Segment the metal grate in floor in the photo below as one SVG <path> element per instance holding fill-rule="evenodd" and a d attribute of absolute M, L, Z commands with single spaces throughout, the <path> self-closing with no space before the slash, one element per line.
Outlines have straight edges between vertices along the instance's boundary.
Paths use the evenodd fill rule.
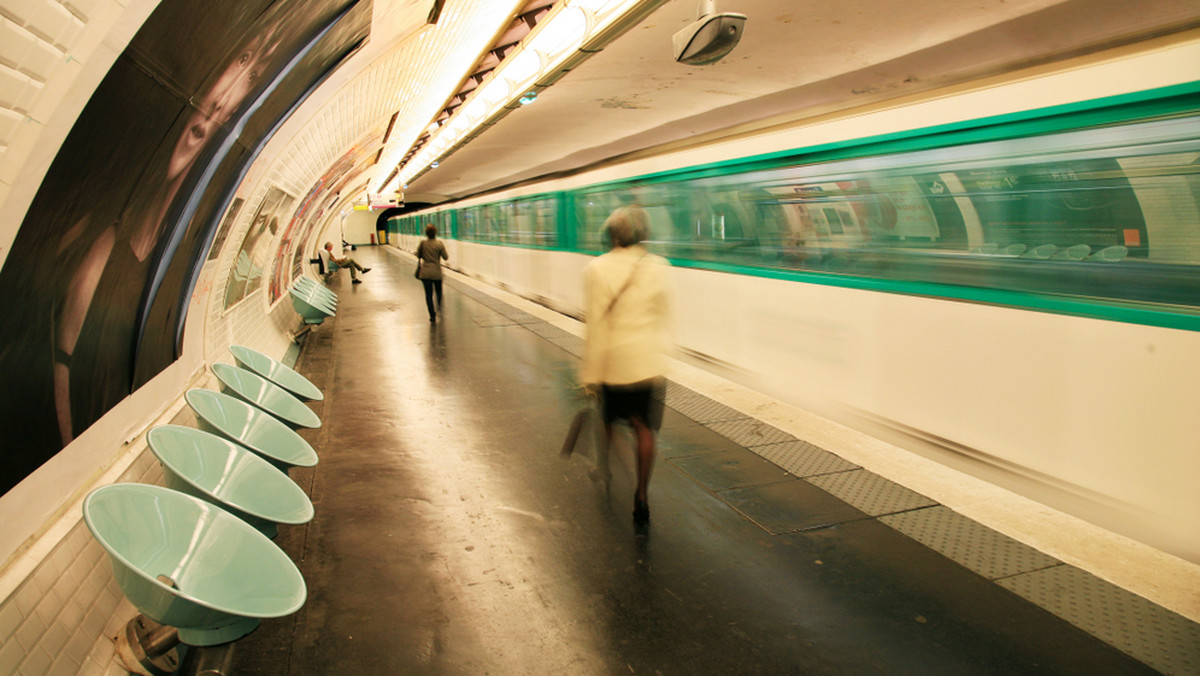
<path fill-rule="evenodd" d="M 1058 560 L 942 506 L 936 506 L 880 517 L 879 520 L 964 566 L 992 580 L 1058 565 Z"/>
<path fill-rule="evenodd" d="M 738 419 L 748 419 L 745 415 L 729 407 L 714 401 L 674 382 L 668 381 L 665 404 L 691 419 L 702 423 Z"/>
<path fill-rule="evenodd" d="M 1003 586 L 1165 674 L 1200 674 L 1200 625 L 1077 568 L 1063 565 L 997 580 Z"/>
<path fill-rule="evenodd" d="M 796 476 L 806 477 L 846 471 L 858 468 L 858 466 L 803 440 L 793 440 L 787 442 L 754 447 L 750 449 L 764 458 L 774 463 Z"/>
<path fill-rule="evenodd" d="M 795 437 L 772 426 L 763 422 L 748 418 L 744 419 L 712 422 L 707 425 L 710 429 L 747 448 L 764 445 L 796 441 Z"/>
<path fill-rule="evenodd" d="M 878 516 L 931 506 L 937 503 L 928 498 L 869 471 L 861 469 L 808 478 L 806 480 L 842 499 L 862 511 L 873 516 Z"/>

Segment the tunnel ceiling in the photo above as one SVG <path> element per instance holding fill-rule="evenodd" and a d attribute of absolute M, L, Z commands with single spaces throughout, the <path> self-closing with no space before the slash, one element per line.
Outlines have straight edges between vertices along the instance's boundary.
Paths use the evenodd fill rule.
<path fill-rule="evenodd" d="M 1083 54 L 1200 26 L 1200 5 L 1190 0 L 1147 0 L 1133 13 L 1119 0 L 981 0 L 967 4 L 954 0 L 813 0 L 800 6 L 778 0 L 720 0 L 718 10 L 747 14 L 743 40 L 729 56 L 711 66 L 686 66 L 672 61 L 670 36 L 696 18 L 697 0 L 670 0 L 545 91 L 530 105 L 515 110 L 412 183 L 405 193 L 462 197 L 551 174 L 592 166 L 619 158 L 699 142 L 710 136 L 795 120 Z M 376 1 L 371 43 L 295 115 L 286 134 L 312 140 L 302 147 L 289 144 L 287 168 L 312 175 L 294 179 L 305 186 L 355 144 L 381 144 L 384 129 L 402 148 L 396 158 L 383 157 L 358 183 L 383 179 L 419 139 L 524 11 L 541 3 L 486 0 L 445 0 L 436 26 L 425 23 L 436 3 Z M 433 104 L 419 102 L 415 93 L 437 89 Z"/>

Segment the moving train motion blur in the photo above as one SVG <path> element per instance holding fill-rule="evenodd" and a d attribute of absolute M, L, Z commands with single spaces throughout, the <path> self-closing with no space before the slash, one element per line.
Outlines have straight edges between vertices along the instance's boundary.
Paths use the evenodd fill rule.
<path fill-rule="evenodd" d="M 652 217 L 649 250 L 668 257 L 676 269 L 680 311 L 679 349 L 772 394 L 858 426 L 882 427 L 924 452 L 1118 531 L 1149 533 L 1154 544 L 1196 560 L 1199 504 L 1172 466 L 1195 453 L 1197 384 L 1184 376 L 1200 362 L 1200 86 L 1194 83 L 977 119 L 957 120 L 878 133 L 894 110 L 871 111 L 797 128 L 768 142 L 782 144 L 743 158 L 728 146 L 762 147 L 740 140 L 619 165 L 438 206 L 390 221 L 401 247 L 412 250 L 426 223 L 435 223 L 458 250 L 450 256 L 461 270 L 572 315 L 582 314 L 578 276 L 588 257 L 602 251 L 601 222 L 618 206 L 637 203 Z M 912 118 L 956 115 L 955 96 L 911 103 Z M 856 135 L 820 138 L 819 125 L 844 126 Z M 1124 479 L 1130 471 L 1150 478 L 1135 489 Z"/>
<path fill-rule="evenodd" d="M 599 223 L 618 206 L 634 203 L 646 209 L 653 223 L 651 248 L 683 265 L 759 275 L 795 271 L 810 273 L 786 278 L 824 284 L 863 286 L 866 279 L 890 282 L 872 288 L 1036 308 L 1047 299 L 1020 297 L 1022 291 L 1061 297 L 1055 311 L 1195 329 L 1200 298 L 1200 231 L 1195 220 L 1200 199 L 1200 118 L 1186 108 L 1196 104 L 1196 91 L 1186 88 L 1154 100 L 1158 111 L 1142 119 L 1121 119 L 1124 111 L 1145 114 L 1144 106 L 1113 106 L 1103 123 L 1087 128 L 1068 128 L 1086 122 L 1086 114 L 1064 114 L 1048 120 L 985 123 L 978 129 L 929 130 L 913 138 L 883 138 L 668 172 L 565 191 L 535 194 L 395 219 L 397 232 L 418 235 L 421 222 L 435 222 L 462 241 L 590 252 L 602 250 Z M 1118 302 L 1146 304 L 1137 314 Z M 976 294 L 980 291 L 1018 292 L 1006 296 Z"/>

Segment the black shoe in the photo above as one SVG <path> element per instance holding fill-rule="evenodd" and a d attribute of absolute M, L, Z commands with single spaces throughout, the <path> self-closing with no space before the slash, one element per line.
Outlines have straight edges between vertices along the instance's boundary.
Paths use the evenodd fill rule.
<path fill-rule="evenodd" d="M 362 274 L 363 272 L 364 274 L 371 271 L 371 268 L 367 267 L 362 270 Z"/>
<path fill-rule="evenodd" d="M 362 283 L 362 280 L 356 278 L 351 282 L 354 284 L 358 284 Z"/>
<path fill-rule="evenodd" d="M 634 522 L 640 525 L 644 525 L 649 522 L 650 514 L 648 504 L 646 501 L 639 500 L 635 496 L 633 515 Z"/>

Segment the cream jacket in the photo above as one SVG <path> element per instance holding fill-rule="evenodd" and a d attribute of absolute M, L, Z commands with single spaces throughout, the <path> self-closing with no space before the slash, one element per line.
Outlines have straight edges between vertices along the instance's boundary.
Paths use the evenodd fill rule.
<path fill-rule="evenodd" d="M 585 270 L 586 340 L 579 378 L 583 384 L 627 384 L 665 375 L 672 342 L 672 300 L 669 263 L 662 257 L 648 253 L 641 245 L 616 248 L 592 261 Z M 619 298 L 614 306 L 613 300 L 618 294 Z"/>

